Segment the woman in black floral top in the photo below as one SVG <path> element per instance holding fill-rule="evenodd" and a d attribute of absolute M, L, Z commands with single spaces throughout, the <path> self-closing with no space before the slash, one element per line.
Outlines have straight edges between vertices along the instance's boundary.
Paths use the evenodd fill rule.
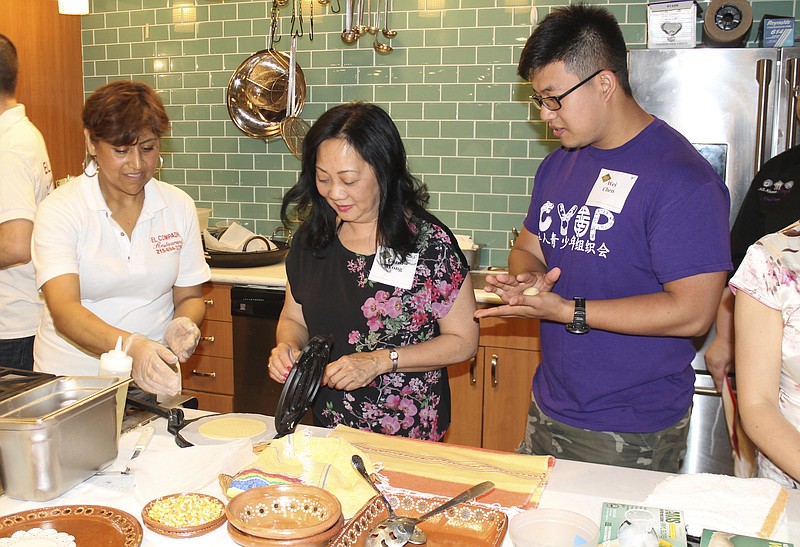
<path fill-rule="evenodd" d="M 287 275 L 286 299 L 277 330 L 277 346 L 271 353 L 269 366 L 271 378 L 284 383 L 295 357 L 312 335 L 332 334 L 334 342 L 322 386 L 314 405 L 314 423 L 330 427 L 340 424 L 382 433 L 440 441 L 450 424 L 450 398 L 446 366 L 471 358 L 477 351 L 478 326 L 472 317 L 476 305 L 465 259 L 449 229 L 424 209 L 429 197 L 424 186 L 408 172 L 404 145 L 390 116 L 380 108 L 368 103 L 350 103 L 331 108 L 313 125 L 304 141 L 300 180 L 285 196 L 281 212 L 284 222 L 289 223 L 290 213 L 303 219 L 286 261 Z"/>

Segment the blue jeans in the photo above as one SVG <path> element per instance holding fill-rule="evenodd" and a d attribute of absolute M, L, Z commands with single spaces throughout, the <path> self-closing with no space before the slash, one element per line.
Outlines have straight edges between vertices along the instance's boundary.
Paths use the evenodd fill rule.
<path fill-rule="evenodd" d="M 0 366 L 26 370 L 33 370 L 33 349 L 35 335 L 30 337 L 14 339 L 0 339 Z"/>

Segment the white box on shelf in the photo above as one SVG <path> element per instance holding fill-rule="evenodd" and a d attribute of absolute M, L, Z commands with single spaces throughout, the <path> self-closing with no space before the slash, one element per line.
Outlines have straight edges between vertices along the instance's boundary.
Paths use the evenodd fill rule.
<path fill-rule="evenodd" d="M 648 48 L 692 48 L 696 46 L 697 36 L 697 15 L 696 6 L 693 0 L 680 0 L 676 1 L 649 3 L 647 8 L 648 18 Z"/>

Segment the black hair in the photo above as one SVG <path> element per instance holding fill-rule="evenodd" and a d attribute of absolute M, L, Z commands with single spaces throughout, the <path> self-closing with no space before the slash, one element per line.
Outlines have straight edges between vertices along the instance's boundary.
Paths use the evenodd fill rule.
<path fill-rule="evenodd" d="M 597 70 L 613 70 L 620 85 L 626 95 L 633 96 L 628 77 L 627 58 L 627 47 L 620 27 L 615 17 L 606 8 L 579 3 L 555 9 L 543 19 L 528 40 L 522 51 L 518 67 L 518 75 L 526 80 L 531 80 L 534 72 L 554 62 L 563 62 L 566 69 L 582 79 L 587 77 Z"/>
<path fill-rule="evenodd" d="M 333 241 L 337 228 L 337 214 L 319 193 L 316 184 L 316 171 L 317 153 L 321 144 L 330 139 L 343 139 L 370 165 L 376 176 L 380 191 L 377 230 L 377 243 L 396 251 L 399 260 L 404 261 L 408 254 L 415 251 L 416 235 L 408 226 L 408 214 L 424 214 L 429 198 L 426 186 L 409 172 L 405 148 L 397 128 L 388 113 L 376 105 L 362 102 L 351 102 L 334 107 L 325 112 L 311 127 L 304 139 L 299 180 L 284 196 L 281 211 L 281 219 L 288 227 L 295 219 L 290 217 L 290 210 L 302 223 L 294 240 L 314 252 L 324 249 Z"/>
<path fill-rule="evenodd" d="M 18 57 L 16 48 L 10 40 L 4 35 L 0 34 L 0 96 L 14 96 L 16 89 L 18 73 Z"/>

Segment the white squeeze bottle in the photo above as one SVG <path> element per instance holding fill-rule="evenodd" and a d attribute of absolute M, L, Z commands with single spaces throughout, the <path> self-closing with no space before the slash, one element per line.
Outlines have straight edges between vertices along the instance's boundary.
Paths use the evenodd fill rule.
<path fill-rule="evenodd" d="M 106 353 L 102 354 L 100 359 L 99 376 L 114 376 L 120 379 L 126 379 L 131 376 L 132 364 L 132 357 L 128 356 L 122 349 L 122 337 L 119 335 L 115 348 Z M 128 384 L 126 383 L 118 388 L 116 404 L 117 414 L 117 436 L 119 436 L 124 415 L 127 396 Z"/>

